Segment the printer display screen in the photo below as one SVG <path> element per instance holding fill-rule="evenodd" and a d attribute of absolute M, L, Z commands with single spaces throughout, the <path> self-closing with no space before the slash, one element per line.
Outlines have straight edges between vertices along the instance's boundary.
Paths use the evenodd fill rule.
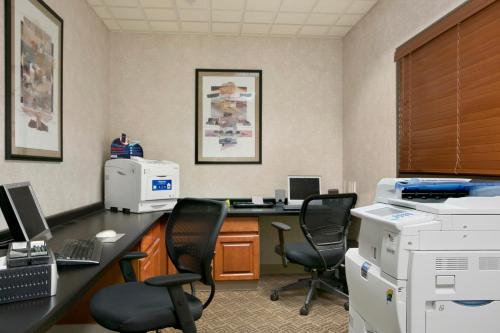
<path fill-rule="evenodd" d="M 152 180 L 152 190 L 155 191 L 168 191 L 172 190 L 172 180 L 170 179 L 160 179 L 162 180 L 154 179 L 156 180 Z"/>

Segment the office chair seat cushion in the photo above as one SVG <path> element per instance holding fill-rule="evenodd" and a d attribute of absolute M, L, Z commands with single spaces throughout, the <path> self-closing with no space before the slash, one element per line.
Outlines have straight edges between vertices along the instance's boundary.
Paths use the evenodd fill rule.
<path fill-rule="evenodd" d="M 317 268 L 321 268 L 325 266 L 321 258 L 313 247 L 307 242 L 301 242 L 299 243 L 289 243 L 285 244 L 285 253 L 286 257 L 290 262 L 298 264 L 306 267 Z M 338 249 L 331 249 L 327 251 L 324 255 L 328 266 L 334 266 L 341 260 L 344 255 L 344 250 L 340 248 Z M 277 254 L 281 255 L 280 245 L 276 245 L 275 250 Z"/>
<path fill-rule="evenodd" d="M 175 326 L 177 321 L 174 312 L 174 308 L 170 297 L 166 288 L 149 286 L 139 282 L 131 282 L 112 286 L 99 290 L 93 297 L 90 304 L 91 313 L 94 319 L 101 325 L 113 331 L 128 332 L 149 331 L 171 326 Z M 186 293 L 189 306 L 195 320 L 199 319 L 202 314 L 202 302 L 195 297 Z"/>

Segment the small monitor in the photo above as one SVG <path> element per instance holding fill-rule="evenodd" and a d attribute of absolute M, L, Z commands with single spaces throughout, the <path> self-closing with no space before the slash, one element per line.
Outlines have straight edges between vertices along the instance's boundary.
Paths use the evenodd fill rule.
<path fill-rule="evenodd" d="M 320 194 L 321 190 L 321 177 L 317 176 L 288 176 L 288 204 L 293 205 L 301 205 L 305 198 L 311 195 L 316 195 Z"/>
<path fill-rule="evenodd" d="M 0 205 L 11 234 L 15 241 L 22 241 L 44 239 L 51 239 L 51 233 L 32 187 L 28 181 L 23 183 L 7 184 L 0 187 Z"/>

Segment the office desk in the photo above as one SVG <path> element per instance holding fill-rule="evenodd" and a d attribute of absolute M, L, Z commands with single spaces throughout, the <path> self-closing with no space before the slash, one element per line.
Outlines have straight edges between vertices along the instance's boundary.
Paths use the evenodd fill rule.
<path fill-rule="evenodd" d="M 169 212 L 162 212 L 139 214 L 131 214 L 115 213 L 107 211 L 99 211 L 93 214 L 67 222 L 52 229 L 53 238 L 48 242 L 51 249 L 58 249 L 66 238 L 76 238 L 81 239 L 90 238 L 100 231 L 110 229 L 127 234 L 115 243 L 105 243 L 99 265 L 58 267 L 59 276 L 57 292 L 55 296 L 51 297 L 0 305 L 0 333 L 33 332 L 44 332 L 54 324 L 85 295 L 87 291 L 103 277 L 108 268 L 115 267 L 116 263 L 123 254 L 132 249 L 144 250 L 136 246 L 146 238 L 149 233 L 159 225 L 158 221 L 168 218 Z M 259 239 L 258 228 L 256 232 L 242 229 L 251 220 L 258 224 L 258 218 L 264 216 L 298 216 L 299 211 L 285 211 L 278 207 L 261 209 L 229 209 L 227 219 L 218 242 L 221 247 L 226 241 L 234 245 L 234 240 L 243 245 L 244 252 L 248 244 L 253 244 L 252 253 L 249 253 L 249 263 L 252 267 L 252 275 L 242 273 L 218 280 L 232 280 L 259 279 Z M 236 254 L 238 264 L 246 265 L 239 255 L 246 254 L 232 246 L 231 251 L 225 254 Z M 227 256 L 220 262 L 214 261 L 214 269 L 228 265 L 234 265 Z M 219 255 L 224 251 L 219 247 Z M 250 238 L 248 232 L 253 232 Z M 236 231 L 230 227 L 236 227 Z"/>
<path fill-rule="evenodd" d="M 23 332 L 34 332 L 45 331 L 57 321 L 73 303 L 77 301 L 102 275 L 106 269 L 118 260 L 121 256 L 132 248 L 164 213 L 133 214 L 129 215 L 101 211 L 94 214 L 78 219 L 52 229 L 53 238 L 49 242 L 51 249 L 58 249 L 66 238 L 92 238 L 97 232 L 107 229 L 112 229 L 118 232 L 127 234 L 117 242 L 104 244 L 100 265 L 58 268 L 59 276 L 57 291 L 56 295 L 52 297 L 0 305 L 0 332 L 10 333 Z"/>

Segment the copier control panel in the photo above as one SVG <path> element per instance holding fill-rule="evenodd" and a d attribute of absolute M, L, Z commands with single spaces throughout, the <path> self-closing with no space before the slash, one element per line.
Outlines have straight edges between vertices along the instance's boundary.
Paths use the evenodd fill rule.
<path fill-rule="evenodd" d="M 412 212 L 407 210 L 396 209 L 391 207 L 382 207 L 384 208 L 379 208 L 371 210 L 368 210 L 367 213 L 386 218 L 387 219 L 394 222 L 397 222 L 404 218 L 415 215 L 416 214 Z"/>

